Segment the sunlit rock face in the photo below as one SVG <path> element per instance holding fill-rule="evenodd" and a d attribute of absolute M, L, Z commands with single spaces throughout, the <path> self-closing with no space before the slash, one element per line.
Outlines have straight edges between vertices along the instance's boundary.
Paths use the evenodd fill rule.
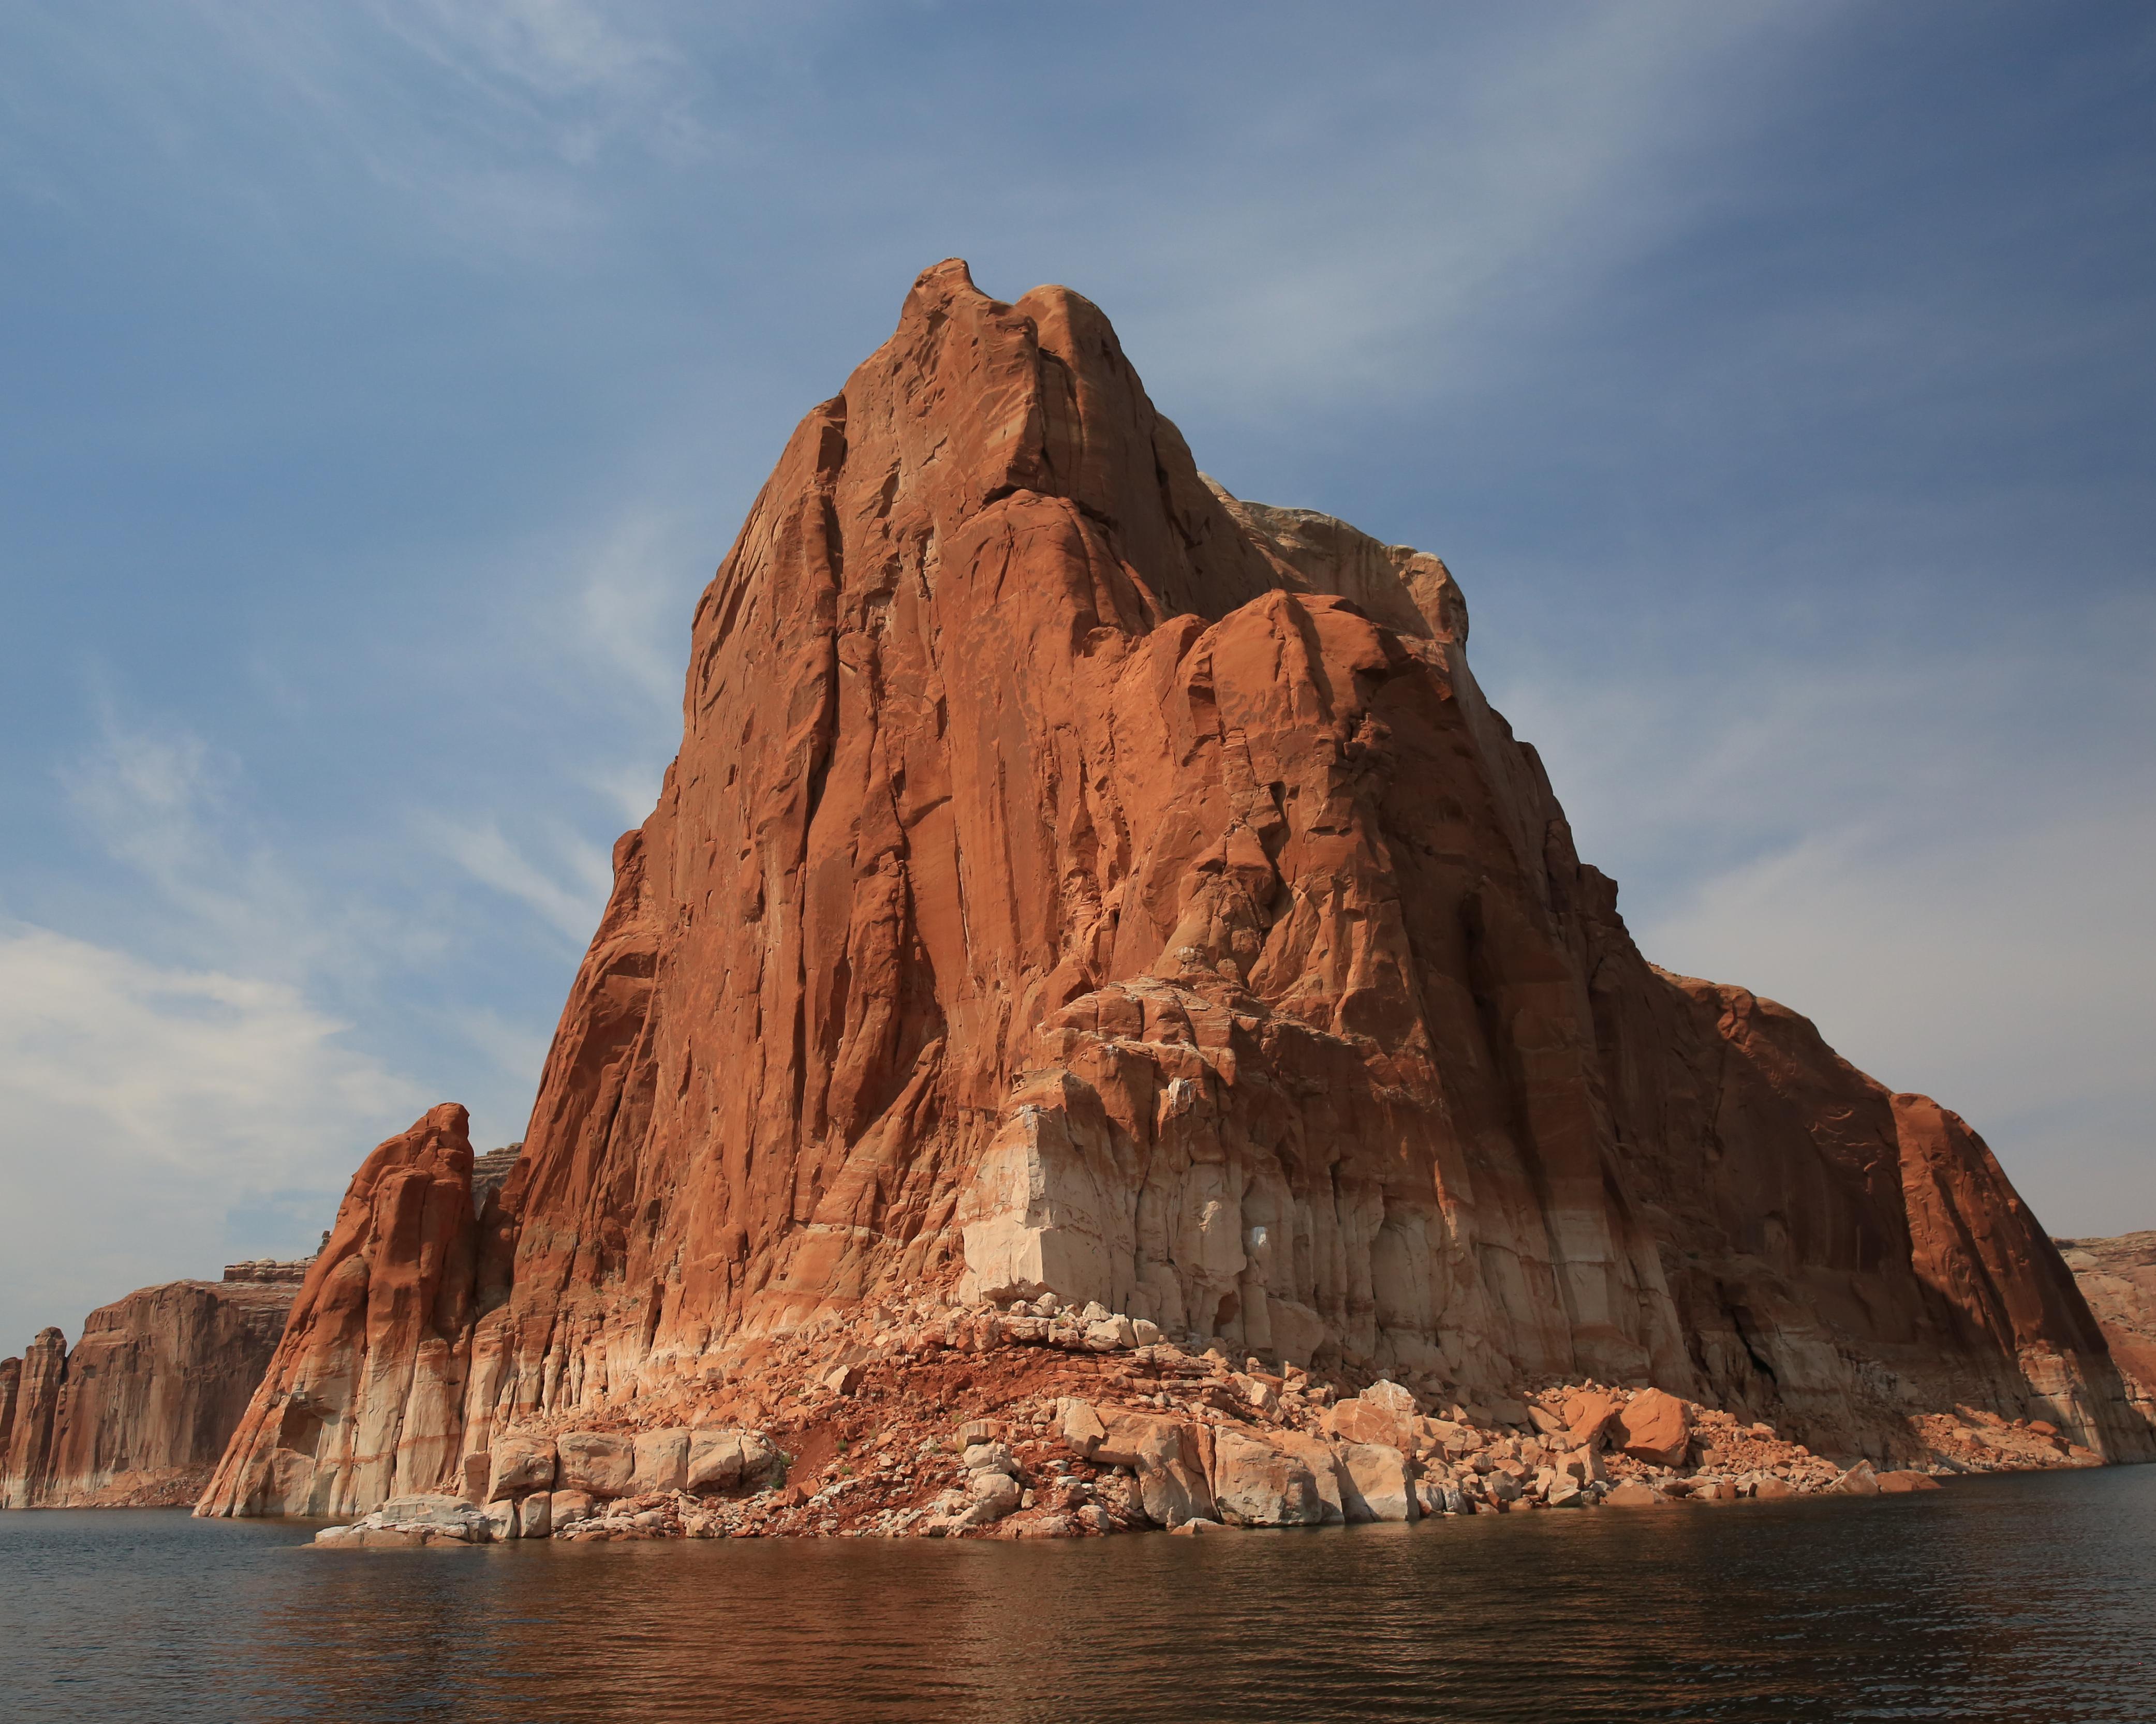
<path fill-rule="evenodd" d="M 223 1452 L 278 1342 L 299 1283 L 289 1275 L 275 1279 L 267 1272 L 297 1265 L 244 1265 L 222 1283 L 187 1280 L 146 1288 L 89 1314 L 79 1343 L 70 1351 L 59 1329 L 44 1331 L 23 1361 L 0 1361 L 0 1507 L 182 1506 L 195 1501 Z"/>
<path fill-rule="evenodd" d="M 465 1109 L 449 1103 L 433 1109 L 408 1131 L 378 1146 L 360 1168 L 340 1206 L 331 1234 L 309 1269 L 275 1355 L 197 1508 L 201 1514 L 342 1515 L 366 1511 L 388 1497 L 458 1487 L 472 1333 L 478 1232 L 471 1200 L 472 1158 Z"/>
<path fill-rule="evenodd" d="M 1467 664 L 1467 606 L 1444 564 L 1318 515 L 1240 502 L 1203 478 L 1092 305 L 1061 287 L 998 303 L 951 260 L 916 282 L 894 335 L 797 428 L 695 615 L 681 749 L 650 818 L 616 846 L 614 891 L 562 1018 L 520 1160 L 471 1234 L 468 1282 L 448 1267 L 393 1321 L 340 1305 L 318 1378 L 408 1398 L 394 1442 L 382 1416 L 342 1453 L 386 1494 L 454 1478 L 506 1424 L 713 1383 L 750 1340 L 906 1285 L 972 1299 L 1055 1295 L 1286 1360 L 1496 1390 L 1533 1376 L 1594 1376 L 1756 1408 L 1826 1443 L 1871 1442 L 1912 1409 L 1963 1403 L 2051 1419 L 2114 1456 L 2150 1450 L 2071 1276 L 1974 1133 L 1925 1098 L 1892 1094 L 1837 1058 L 1805 1019 L 1748 993 L 1658 972 L 1633 948 L 1609 880 L 1580 861 L 1539 761 L 1485 700 Z M 230 1508 L 300 1501 L 256 1460 L 216 1499 Z"/>

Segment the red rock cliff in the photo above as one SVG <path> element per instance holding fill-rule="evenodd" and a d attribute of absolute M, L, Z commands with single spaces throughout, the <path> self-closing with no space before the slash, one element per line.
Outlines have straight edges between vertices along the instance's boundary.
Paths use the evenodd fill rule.
<path fill-rule="evenodd" d="M 1657 972 L 1632 947 L 1609 880 L 1580 862 L 1538 760 L 1484 700 L 1468 667 L 1466 607 L 1444 564 L 1317 515 L 1239 502 L 1204 481 L 1091 303 L 1060 287 L 998 303 L 949 261 L 915 284 L 894 336 L 800 424 L 696 613 L 680 752 L 649 820 L 617 845 L 613 895 L 566 1006 L 519 1162 L 483 1234 L 464 1404 L 444 1412 L 465 1346 L 446 1306 L 423 1342 L 444 1360 L 403 1427 L 477 1455 L 501 1422 L 709 1381 L 748 1339 L 910 1283 L 993 1298 L 1052 1292 L 1278 1357 L 1494 1389 L 1537 1375 L 1641 1380 L 1776 1418 L 1821 1441 L 1880 1448 L 1909 1411 L 1964 1403 L 2055 1419 L 2113 1455 L 2149 1451 L 2073 1280 L 1977 1137 L 1925 1098 L 1892 1094 L 1837 1058 L 1804 1018 L 1746 993 Z M 293 1504 L 261 1431 L 218 1503 Z M 351 1317 L 331 1354 L 372 1359 L 420 1330 Z"/>
<path fill-rule="evenodd" d="M 353 1178 L 331 1233 L 298 1292 L 288 1326 L 197 1510 L 201 1514 L 345 1514 L 395 1495 L 455 1486 L 463 1396 L 470 1356 L 476 1234 L 471 1202 L 472 1157 L 465 1109 L 452 1104 L 434 1107 L 408 1131 L 378 1146 Z"/>
<path fill-rule="evenodd" d="M 297 1286 L 288 1280 L 233 1283 L 182 1281 L 144 1289 L 89 1315 L 78 1345 L 66 1351 L 60 1331 L 46 1330 L 31 1350 L 27 1393 L 13 1388 L 0 1365 L 0 1434 L 9 1432 L 21 1404 L 20 1441 L 0 1434 L 6 1469 L 0 1477 L 0 1506 L 184 1506 L 195 1501 L 222 1455 L 276 1345 Z"/>
<path fill-rule="evenodd" d="M 2156 1229 L 2117 1236 L 2056 1240 L 2126 1378 L 2129 1393 L 2143 1414 L 2156 1422 Z"/>

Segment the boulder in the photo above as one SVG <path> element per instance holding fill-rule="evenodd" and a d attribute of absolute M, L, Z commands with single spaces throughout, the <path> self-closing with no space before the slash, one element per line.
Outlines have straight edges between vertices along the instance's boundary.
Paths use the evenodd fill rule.
<path fill-rule="evenodd" d="M 1346 1483 L 1336 1448 L 1323 1439 L 1294 1430 L 1268 1432 L 1265 1441 L 1301 1463 L 1311 1475 L 1318 1495 L 1322 1524 L 1342 1524 L 1346 1519 Z"/>
<path fill-rule="evenodd" d="M 1134 1326 L 1127 1316 L 1113 1315 L 1091 1323 L 1084 1331 L 1083 1344 L 1090 1351 L 1104 1352 L 1130 1349 L 1137 1344 Z"/>
<path fill-rule="evenodd" d="M 686 1488 L 687 1464 L 692 1434 L 686 1428 L 668 1428 L 639 1434 L 634 1439 L 633 1490 L 639 1495 L 680 1491 Z"/>
<path fill-rule="evenodd" d="M 619 1497 L 630 1493 L 635 1475 L 636 1451 L 634 1441 L 618 1435 L 587 1432 L 569 1432 L 557 1438 L 559 1483 L 565 1488 L 585 1491 L 595 1497 Z"/>
<path fill-rule="evenodd" d="M 526 1539 L 549 1537 L 552 1528 L 551 1494 L 545 1492 L 535 1492 L 517 1501 L 517 1537 Z"/>
<path fill-rule="evenodd" d="M 1022 1490 L 1017 1480 L 1001 1470 L 981 1470 L 970 1475 L 968 1488 L 978 1524 L 985 1520 L 998 1519 L 1015 1511 L 1021 1505 Z"/>
<path fill-rule="evenodd" d="M 490 1450 L 485 1500 L 492 1501 L 536 1491 L 550 1491 L 555 1481 L 558 1459 L 552 1437 L 512 1433 L 496 1439 Z"/>
<path fill-rule="evenodd" d="M 464 1527 L 486 1516 L 459 1497 L 442 1494 L 418 1494 L 391 1498 L 383 1502 L 365 1519 L 385 1526 L 426 1525 Z"/>
<path fill-rule="evenodd" d="M 1684 1463 L 1691 1435 L 1691 1411 L 1686 1403 L 1659 1389 L 1650 1388 L 1640 1393 L 1616 1414 L 1614 1439 L 1627 1455 L 1650 1465 L 1676 1467 Z"/>
<path fill-rule="evenodd" d="M 1868 1496 L 1879 1494 L 1881 1485 L 1869 1461 L 1859 1460 L 1842 1474 L 1832 1488 L 1843 1494 L 1856 1496 Z"/>
<path fill-rule="evenodd" d="M 1283 1448 L 1230 1427 L 1222 1427 L 1214 1436 L 1212 1492 L 1219 1518 L 1234 1524 L 1256 1526 L 1317 1525 L 1325 1520 L 1325 1505 L 1311 1469 L 1296 1455 Z"/>
<path fill-rule="evenodd" d="M 1562 1454 L 1555 1464 L 1556 1470 L 1582 1485 L 1606 1481 L 1608 1475 L 1598 1449 L 1591 1445 Z"/>
<path fill-rule="evenodd" d="M 1574 1450 L 1598 1451 L 1607 1429 L 1618 1414 L 1622 1403 L 1614 1397 L 1601 1391 L 1582 1393 L 1571 1404 L 1571 1415 L 1566 1445 Z"/>
<path fill-rule="evenodd" d="M 349 1526 L 327 1529 L 315 1542 L 328 1547 L 362 1547 L 435 1543 L 487 1543 L 498 1536 L 515 1537 L 515 1506 L 505 1501 L 481 1510 L 460 1498 L 441 1494 L 417 1494 L 392 1498 Z"/>
<path fill-rule="evenodd" d="M 580 1490 L 567 1489 L 556 1491 L 548 1495 L 548 1518 L 551 1529 L 558 1530 L 590 1517 L 599 1511 L 599 1503 L 588 1493 Z"/>
<path fill-rule="evenodd" d="M 1656 1506 L 1668 1503 L 1671 1500 L 1664 1493 L 1650 1485 L 1637 1481 L 1629 1481 L 1615 1486 L 1606 1493 L 1602 1500 L 1606 1506 L 1623 1508 Z"/>
<path fill-rule="evenodd" d="M 1106 1435 L 1106 1427 L 1091 1405 L 1082 1400 L 1073 1398 L 1063 1402 L 1060 1424 L 1063 1439 L 1080 1455 L 1091 1458 Z"/>
<path fill-rule="evenodd" d="M 489 1502 L 484 1511 L 490 1539 L 494 1542 L 510 1542 L 521 1537 L 521 1517 L 517 1506 L 513 1501 L 500 1500 Z"/>
<path fill-rule="evenodd" d="M 1753 1485 L 1752 1495 L 1756 1501 L 1779 1501 L 1790 1498 L 1796 1495 L 1792 1487 L 1782 1480 L 1770 1476 L 1759 1478 Z"/>
<path fill-rule="evenodd" d="M 1418 1510 L 1407 1457 L 1399 1449 L 1383 1444 L 1348 1443 L 1339 1450 L 1341 1466 L 1344 1476 L 1343 1509 L 1348 1521 L 1410 1521 L 1417 1518 Z"/>
<path fill-rule="evenodd" d="M 980 1442 L 968 1446 L 961 1455 L 961 1465 L 970 1473 L 991 1471 L 1014 1475 L 1018 1470 L 1018 1464 L 1009 1448 L 1001 1442 Z"/>
<path fill-rule="evenodd" d="M 1411 1451 L 1416 1440 L 1417 1408 L 1412 1393 L 1396 1383 L 1383 1380 L 1358 1396 L 1344 1400 L 1327 1409 L 1321 1421 L 1326 1431 L 1348 1443 L 1383 1445 Z"/>
<path fill-rule="evenodd" d="M 1137 1475 L 1146 1515 L 1157 1523 L 1170 1526 L 1190 1518 L 1213 1518 L 1215 1510 L 1206 1483 L 1199 1430 L 1168 1417 L 1144 1414 L 1118 1408 L 1098 1407 L 1092 1409 L 1104 1433 L 1092 1446 L 1091 1457 L 1097 1462 L 1131 1466 Z"/>
<path fill-rule="evenodd" d="M 1907 1470 L 1897 1470 L 1879 1474 L 1876 1478 L 1878 1490 L 1883 1494 L 1907 1494 L 1928 1491 L 1936 1491 L 1943 1488 L 1938 1480 L 1920 1471 Z"/>
<path fill-rule="evenodd" d="M 737 1429 L 692 1429 L 685 1464 L 685 1490 L 697 1493 L 731 1491 L 743 1483 L 743 1434 Z"/>

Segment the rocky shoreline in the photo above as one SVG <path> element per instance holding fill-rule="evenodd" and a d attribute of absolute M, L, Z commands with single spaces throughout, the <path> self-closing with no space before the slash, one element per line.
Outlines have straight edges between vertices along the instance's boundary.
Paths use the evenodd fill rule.
<path fill-rule="evenodd" d="M 1644 1386 L 1549 1381 L 1485 1403 L 1452 1399 L 1434 1382 L 1349 1383 L 1158 1337 L 1152 1325 L 1093 1306 L 1069 1312 L 1051 1298 L 1004 1308 L 902 1301 L 762 1344 L 711 1390 L 521 1425 L 471 1460 L 464 1495 L 407 1495 L 316 1537 L 326 1548 L 472 1543 L 542 1537 L 580 1542 L 687 1537 L 1065 1537 L 1277 1526 L 1931 1490 L 1947 1474 L 2102 1465 L 2049 1425 L 1964 1407 L 1914 1419 L 1891 1462 L 1816 1454 L 1761 1422 Z"/>

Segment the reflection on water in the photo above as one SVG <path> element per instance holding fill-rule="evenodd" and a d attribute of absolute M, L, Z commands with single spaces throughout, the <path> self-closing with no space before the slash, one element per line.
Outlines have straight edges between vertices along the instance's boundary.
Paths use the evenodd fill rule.
<path fill-rule="evenodd" d="M 49 1512 L 0 1514 L 0 1712 L 15 1721 L 386 1721 L 964 1720 L 991 1724 L 1174 1720 L 2156 1720 L 2156 1468 L 1962 1481 L 1940 1494 L 1856 1501 L 1486 1517 L 1414 1526 L 1033 1544 L 762 1541 L 316 1553 L 296 1524 L 200 1522 L 175 1513 Z"/>

